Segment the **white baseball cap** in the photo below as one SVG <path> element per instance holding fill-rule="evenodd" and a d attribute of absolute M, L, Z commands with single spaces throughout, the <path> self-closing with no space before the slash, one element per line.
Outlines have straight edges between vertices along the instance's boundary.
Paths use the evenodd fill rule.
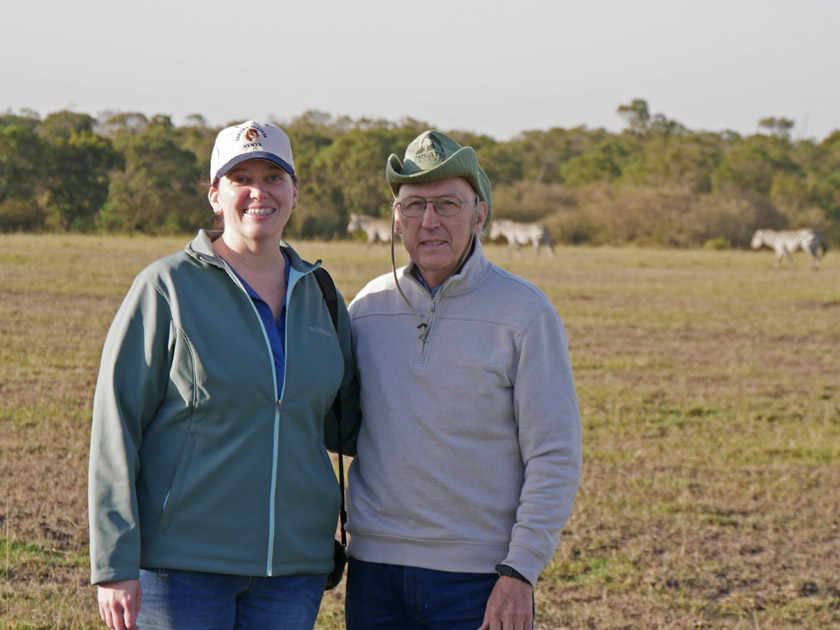
<path fill-rule="evenodd" d="M 272 162 L 290 174 L 295 174 L 290 140 L 285 132 L 277 126 L 249 121 L 226 128 L 218 132 L 211 156 L 210 177 L 212 182 L 223 176 L 235 166 L 248 160 L 263 159 Z"/>

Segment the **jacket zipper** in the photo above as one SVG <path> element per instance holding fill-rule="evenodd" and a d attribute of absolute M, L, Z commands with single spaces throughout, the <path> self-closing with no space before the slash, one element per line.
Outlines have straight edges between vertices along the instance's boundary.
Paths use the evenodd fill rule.
<path fill-rule="evenodd" d="M 279 439 L 280 418 L 283 411 L 282 392 L 277 392 L 277 376 L 273 358 L 273 354 L 267 333 L 255 305 L 236 275 L 230 268 L 226 261 L 222 259 L 220 264 L 244 294 L 254 313 L 260 326 L 268 353 L 272 372 L 272 381 L 274 388 L 275 408 L 272 451 L 272 467 L 269 504 L 269 529 L 267 545 L 266 568 L 266 574 L 269 578 L 273 575 L 272 564 L 274 549 L 274 538 L 276 526 L 275 516 Z M 299 279 L 312 272 L 314 268 L 303 272 L 287 287 L 286 300 L 286 319 L 284 347 L 287 347 L 288 329 L 288 316 L 289 310 L 288 303 L 294 286 Z M 285 382 L 286 374 L 284 369 L 283 380 L 283 389 L 285 389 Z M 207 262 L 218 265 L 217 261 L 208 259 Z M 288 364 L 284 360 L 284 365 Z"/>
<path fill-rule="evenodd" d="M 266 563 L 266 576 L 273 576 L 272 565 L 274 546 L 275 524 L 276 493 L 278 448 L 280 418 L 282 411 L 282 400 L 277 397 L 276 384 L 276 375 L 274 372 L 274 363 L 272 359 L 272 366 L 273 376 L 275 383 L 275 394 L 276 402 L 273 435 L 272 467 L 270 488 L 269 507 L 269 527 Z"/>
<path fill-rule="evenodd" d="M 266 576 L 272 576 L 272 561 L 274 548 L 276 491 L 277 479 L 277 464 L 278 456 L 280 415 L 282 411 L 282 393 L 277 392 L 277 376 L 273 358 L 273 354 L 268 336 L 258 311 L 246 289 L 229 267 L 228 263 L 223 260 L 224 269 L 244 294 L 254 313 L 263 335 L 270 362 L 274 392 L 275 406 L 272 448 L 272 465 L 269 504 L 269 528 L 267 544 L 266 569 Z M 287 287 L 287 300 L 290 293 Z"/>
<path fill-rule="evenodd" d="M 288 354 L 284 361 L 284 368 L 282 389 L 279 395 L 276 389 L 276 373 L 272 359 L 272 373 L 275 384 L 275 395 L 276 401 L 271 482 L 269 540 L 268 553 L 266 563 L 266 573 L 269 577 L 273 575 L 272 564 L 274 550 L 277 478 L 279 450 L 279 430 L 283 408 L 282 396 L 285 389 L 288 361 Z M 283 347 L 288 349 L 289 311 L 290 313 L 289 303 L 294 287 L 300 279 L 311 273 L 314 269 L 300 272 L 300 276 L 294 277 L 290 270 L 290 282 L 286 290 L 286 298 L 285 319 Z M 265 339 L 271 355 L 270 344 L 266 335 Z"/>

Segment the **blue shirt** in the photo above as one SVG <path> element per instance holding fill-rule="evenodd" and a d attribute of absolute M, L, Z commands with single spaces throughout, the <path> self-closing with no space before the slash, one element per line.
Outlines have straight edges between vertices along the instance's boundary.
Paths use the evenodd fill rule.
<path fill-rule="evenodd" d="M 422 285 L 422 286 L 428 290 L 433 298 L 434 298 L 436 294 L 442 285 L 442 283 L 434 287 L 430 287 L 422 277 L 416 264 L 408 272 L 415 276 Z M 460 272 L 466 262 L 466 260 L 470 258 L 474 250 L 474 240 L 471 244 L 471 248 L 470 253 L 458 268 L 454 271 L 452 275 Z"/>
<path fill-rule="evenodd" d="M 236 274 L 251 298 L 264 326 L 272 351 L 275 369 L 278 396 L 281 394 L 285 367 L 285 327 L 286 299 L 285 295 L 276 321 L 269 306 L 249 284 L 234 270 Z M 288 288 L 290 269 L 289 259 L 281 249 L 285 260 L 285 283 Z"/>
<path fill-rule="evenodd" d="M 439 289 L 441 285 L 438 285 L 432 288 L 429 287 L 425 280 L 424 280 L 415 266 L 410 271 L 422 285 L 425 288 L 429 291 L 432 297 L 434 297 Z"/>

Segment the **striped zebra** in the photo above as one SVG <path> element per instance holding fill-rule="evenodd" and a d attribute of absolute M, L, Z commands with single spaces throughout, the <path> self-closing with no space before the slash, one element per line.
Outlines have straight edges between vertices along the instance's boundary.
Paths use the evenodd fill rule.
<path fill-rule="evenodd" d="M 390 243 L 391 239 L 391 221 L 386 219 L 378 218 L 362 214 L 351 213 L 349 222 L 347 228 L 347 233 L 352 233 L 358 230 L 364 231 L 367 236 L 367 245 L 369 246 L 375 242 Z"/>
<path fill-rule="evenodd" d="M 519 251 L 520 245 L 532 244 L 538 255 L 540 244 L 544 247 L 550 257 L 553 257 L 553 249 L 549 232 L 546 227 L 538 223 L 521 223 L 505 219 L 497 219 L 492 221 L 489 231 L 489 237 L 492 241 L 502 236 L 507 240 L 509 248 Z"/>
<path fill-rule="evenodd" d="M 764 246 L 774 249 L 776 255 L 773 268 L 778 269 L 784 256 L 792 265 L 796 266 L 791 254 L 800 249 L 808 254 L 812 259 L 811 269 L 818 270 L 820 253 L 825 254 L 827 245 L 821 235 L 815 229 L 786 230 L 780 231 L 765 229 L 759 229 L 753 235 L 751 245 L 752 249 L 758 249 Z"/>

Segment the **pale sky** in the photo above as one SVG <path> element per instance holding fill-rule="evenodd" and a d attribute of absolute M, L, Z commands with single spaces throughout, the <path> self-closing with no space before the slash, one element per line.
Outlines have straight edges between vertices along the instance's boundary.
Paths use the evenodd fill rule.
<path fill-rule="evenodd" d="M 693 130 L 756 132 L 761 117 L 786 117 L 796 122 L 793 137 L 822 139 L 840 126 L 840 0 L 428 0 L 420 2 L 372 0 L 287 2 L 283 0 L 219 1 L 137 0 L 5 0 L 0 7 L 0 112 L 32 109 L 43 116 L 63 108 L 96 116 L 105 110 L 170 115 L 177 125 L 196 112 L 213 125 L 272 117 L 283 122 L 312 108 L 337 116 L 381 118 L 395 122 L 409 116 L 444 130 L 470 130 L 506 140 L 525 130 L 583 126 L 618 131 L 626 127 L 616 108 L 640 97 L 648 102 L 651 113 L 661 113 Z"/>

